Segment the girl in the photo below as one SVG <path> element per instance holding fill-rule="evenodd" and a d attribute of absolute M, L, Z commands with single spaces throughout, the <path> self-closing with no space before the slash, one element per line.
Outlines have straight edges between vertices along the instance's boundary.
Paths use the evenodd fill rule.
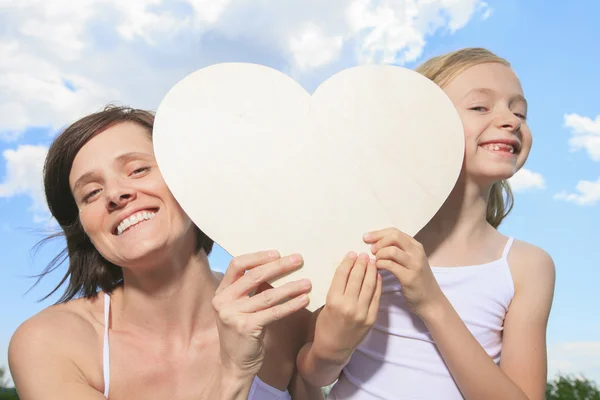
<path fill-rule="evenodd" d="M 440 85 L 453 102 L 461 117 L 465 135 L 465 161 L 457 184 L 435 217 L 413 238 L 393 228 L 367 233 L 363 239 L 370 247 L 375 261 L 368 263 L 368 254 L 359 255 L 364 269 L 352 265 L 358 258 L 352 252 L 337 270 L 325 306 L 317 317 L 313 340 L 304 346 L 297 359 L 299 371 L 309 381 L 318 385 L 328 385 L 338 379 L 330 394 L 331 399 L 486 399 L 544 399 L 546 379 L 546 328 L 553 297 L 555 274 L 553 261 L 546 252 L 532 245 L 503 235 L 497 229 L 512 207 L 512 195 L 507 181 L 525 164 L 533 140 L 527 122 L 527 104 L 519 81 L 508 62 L 485 49 L 468 48 L 430 59 L 416 70 Z M 383 289 L 380 299 L 374 283 L 377 269 L 383 278 Z M 378 309 L 374 313 L 371 305 L 378 302 Z"/>

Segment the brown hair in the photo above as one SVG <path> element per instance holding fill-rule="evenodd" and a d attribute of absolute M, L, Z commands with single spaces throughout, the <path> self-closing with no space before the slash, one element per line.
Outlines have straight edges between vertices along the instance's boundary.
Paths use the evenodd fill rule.
<path fill-rule="evenodd" d="M 43 175 L 44 187 L 49 210 L 60 226 L 62 231 L 45 238 L 38 245 L 50 239 L 65 236 L 67 246 L 52 260 L 41 274 L 37 276 L 38 280 L 61 265 L 68 257 L 69 263 L 68 270 L 59 283 L 44 299 L 52 295 L 68 280 L 68 285 L 58 303 L 66 302 L 79 294 L 85 297 L 91 297 L 97 294 L 98 289 L 110 293 L 123 283 L 122 268 L 106 260 L 94 246 L 84 231 L 79 218 L 79 211 L 69 186 L 69 176 L 74 158 L 82 147 L 95 136 L 114 125 L 127 122 L 135 123 L 147 129 L 151 136 L 155 117 L 151 112 L 127 107 L 108 105 L 103 110 L 83 117 L 66 128 L 54 141 L 50 147 L 45 160 Z M 210 255 L 214 242 L 197 227 L 197 252 L 203 250 Z"/>
<path fill-rule="evenodd" d="M 443 88 L 458 75 L 467 69 L 473 66 L 484 63 L 500 63 L 510 67 L 510 63 L 506 60 L 500 57 L 488 50 L 483 48 L 465 48 L 431 58 L 416 68 L 415 70 L 431 80 L 439 86 Z M 514 196 L 507 180 L 493 183 L 489 195 L 486 213 L 486 219 L 495 229 L 499 226 L 504 218 L 509 214 L 512 209 L 514 202 Z"/>

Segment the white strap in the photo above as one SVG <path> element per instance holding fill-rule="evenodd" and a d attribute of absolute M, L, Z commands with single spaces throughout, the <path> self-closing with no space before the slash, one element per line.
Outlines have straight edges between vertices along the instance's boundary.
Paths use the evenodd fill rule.
<path fill-rule="evenodd" d="M 110 384 L 110 362 L 109 339 L 108 333 L 109 329 L 110 300 L 110 295 L 104 293 L 104 321 L 105 325 L 104 330 L 103 357 L 103 372 L 105 389 L 104 390 L 104 396 L 108 399 L 109 388 Z"/>
<path fill-rule="evenodd" d="M 510 236 L 505 246 L 502 256 L 503 259 L 507 259 L 508 254 L 512 245 L 514 238 Z"/>

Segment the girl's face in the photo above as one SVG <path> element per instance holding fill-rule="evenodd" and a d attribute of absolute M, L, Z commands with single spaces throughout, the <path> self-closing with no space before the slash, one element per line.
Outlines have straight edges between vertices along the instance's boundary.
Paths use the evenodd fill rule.
<path fill-rule="evenodd" d="M 192 249 L 195 244 L 195 234 L 192 222 L 183 211 L 167 187 L 156 164 L 151 138 L 146 128 L 134 123 L 122 123 L 111 127 L 96 136 L 83 146 L 74 159 L 69 179 L 71 190 L 80 211 L 80 219 L 86 233 L 96 248 L 108 261 L 123 267 L 141 267 L 166 260 L 178 244 L 191 243 Z"/>
<path fill-rule="evenodd" d="M 512 177 L 524 164 L 528 156 L 532 142 L 532 137 L 526 121 L 527 113 L 527 104 L 519 80 L 511 68 L 499 63 L 485 63 L 468 68 L 451 81 L 444 89 L 458 111 L 463 124 L 465 136 L 465 159 L 464 172 L 468 178 L 483 186 Z"/>

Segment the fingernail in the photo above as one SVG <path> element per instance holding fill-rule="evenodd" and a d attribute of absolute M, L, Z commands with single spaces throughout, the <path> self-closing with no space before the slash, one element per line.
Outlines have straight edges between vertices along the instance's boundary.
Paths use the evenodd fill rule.
<path fill-rule="evenodd" d="M 302 295 L 298 297 L 299 304 L 300 303 L 307 303 L 308 301 L 308 295 L 306 294 L 302 294 Z"/>
<path fill-rule="evenodd" d="M 280 257 L 279 256 L 279 252 L 276 250 L 272 250 L 268 252 L 269 257 L 274 258 Z"/>
<path fill-rule="evenodd" d="M 347 254 L 347 257 L 351 259 L 355 259 L 357 256 L 357 254 L 355 252 L 351 251 Z"/>
<path fill-rule="evenodd" d="M 364 239 L 367 240 L 371 239 L 372 238 L 372 234 L 370 233 L 365 233 L 363 236 Z"/>
<path fill-rule="evenodd" d="M 297 264 L 300 260 L 300 256 L 296 254 L 292 254 L 294 255 L 290 255 L 289 259 L 293 264 Z"/>
<path fill-rule="evenodd" d="M 308 279 L 302 279 L 301 281 L 300 279 L 301 286 L 305 288 L 310 288 L 312 285 L 310 280 Z"/>

